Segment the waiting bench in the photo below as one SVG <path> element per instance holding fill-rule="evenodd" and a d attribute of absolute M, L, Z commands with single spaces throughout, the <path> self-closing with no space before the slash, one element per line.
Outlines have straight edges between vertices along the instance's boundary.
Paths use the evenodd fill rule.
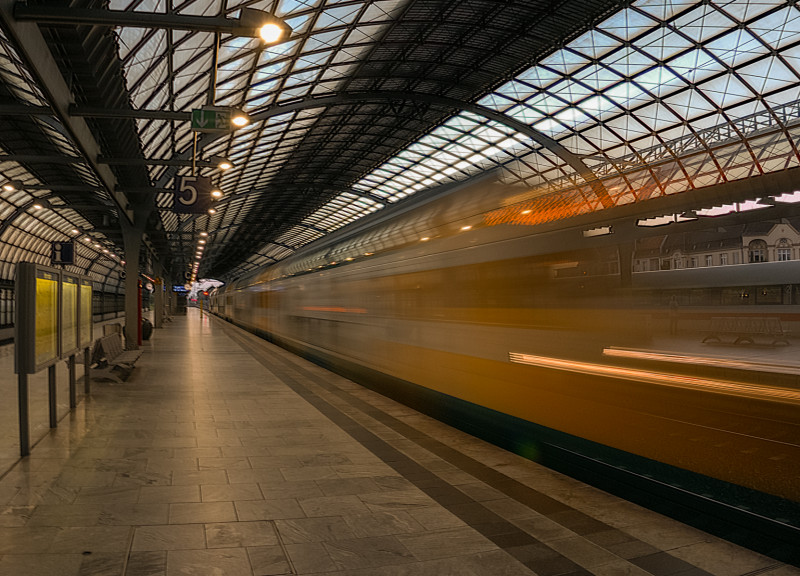
<path fill-rule="evenodd" d="M 97 367 L 92 368 L 91 375 L 92 379 L 108 379 L 121 384 L 121 380 L 118 375 L 114 373 L 114 369 L 131 370 L 136 362 L 141 356 L 144 351 L 138 350 L 125 351 L 122 347 L 122 339 L 120 333 L 115 332 L 106 335 L 96 341 L 92 357 L 93 363 L 97 363 Z"/>
<path fill-rule="evenodd" d="M 783 326 L 779 318 L 775 317 L 712 317 L 710 331 L 702 341 L 703 343 L 712 342 L 722 342 L 724 338 L 734 337 L 733 344 L 753 344 L 756 337 L 765 337 L 772 340 L 770 344 L 775 345 L 779 343 L 789 346 L 788 331 Z"/>

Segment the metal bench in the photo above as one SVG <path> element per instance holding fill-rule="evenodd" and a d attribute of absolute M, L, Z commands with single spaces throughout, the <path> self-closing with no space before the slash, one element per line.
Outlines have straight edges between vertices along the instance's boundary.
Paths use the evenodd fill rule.
<path fill-rule="evenodd" d="M 712 317 L 710 331 L 701 342 L 723 342 L 724 338 L 733 338 L 733 344 L 754 344 L 757 337 L 765 337 L 771 340 L 772 345 L 780 344 L 789 345 L 788 332 L 783 326 L 779 318 L 775 317 Z"/>
<path fill-rule="evenodd" d="M 104 336 L 97 340 L 92 360 L 97 362 L 97 367 L 92 369 L 92 379 L 108 379 L 119 383 L 123 382 L 114 371 L 115 369 L 127 371 L 131 371 L 135 363 L 141 356 L 144 351 L 138 350 L 125 351 L 122 347 L 122 343 L 121 334 L 115 332 Z"/>

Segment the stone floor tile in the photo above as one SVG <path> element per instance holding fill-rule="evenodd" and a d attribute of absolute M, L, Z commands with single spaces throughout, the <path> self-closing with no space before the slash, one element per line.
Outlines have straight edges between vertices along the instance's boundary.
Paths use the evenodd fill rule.
<path fill-rule="evenodd" d="M 247 522 L 239 521 L 240 522 L 218 523 L 205 525 L 207 548 L 220 548 L 262 546 L 273 546 L 279 544 L 274 527 L 271 523 L 264 521 Z"/>
<path fill-rule="evenodd" d="M 125 553 L 128 549 L 133 528 L 125 526 L 98 526 L 96 527 L 65 527 L 60 529 L 48 549 L 48 553 L 72 554 L 97 553 Z"/>
<path fill-rule="evenodd" d="M 271 546 L 264 546 L 248 547 L 247 551 L 254 574 L 261 576 L 275 576 L 293 573 L 281 546 L 275 545 Z"/>
<path fill-rule="evenodd" d="M 198 549 L 205 548 L 205 541 L 204 526 L 200 524 L 190 524 L 188 525 L 174 525 L 140 526 L 136 528 L 131 550 L 136 551 L 175 550 L 188 549 Z"/>
<path fill-rule="evenodd" d="M 185 524 L 223 522 L 232 522 L 239 519 L 236 512 L 233 502 L 199 502 L 195 503 L 174 503 L 169 505 L 169 524 Z"/>
<path fill-rule="evenodd" d="M 66 576 L 78 576 L 85 556 L 72 554 L 43 554 L 39 555 L 25 554 L 10 554 L 0 557 L 0 574 L 12 576 L 47 576 L 51 575 Z"/>
<path fill-rule="evenodd" d="M 436 531 L 429 531 L 412 534 L 398 534 L 397 539 L 420 561 L 463 555 L 466 549 L 472 553 L 485 552 L 498 549 L 496 545 L 470 527 L 462 527 Z"/>
<path fill-rule="evenodd" d="M 139 497 L 139 503 L 145 504 L 160 503 L 200 502 L 200 487 L 195 485 L 184 485 L 180 486 L 149 486 L 140 488 Z"/>
<path fill-rule="evenodd" d="M 349 570 L 415 562 L 415 558 L 412 554 L 397 538 L 390 536 L 330 541 L 324 542 L 325 548 L 333 561 L 339 568 Z"/>
<path fill-rule="evenodd" d="M 303 543 L 289 543 L 285 544 L 285 549 L 290 560 L 298 575 L 313 574 L 326 574 L 330 572 L 339 572 L 339 567 L 330 556 L 322 542 L 307 542 Z"/>
<path fill-rule="evenodd" d="M 295 544 L 353 538 L 354 533 L 342 518 L 332 517 L 325 518 L 279 519 L 274 522 L 283 543 L 291 543 Z"/>
<path fill-rule="evenodd" d="M 225 470 L 176 470 L 172 472 L 171 483 L 174 486 L 212 484 L 224 484 L 228 483 L 228 476 Z"/>
<path fill-rule="evenodd" d="M 212 574 L 216 576 L 248 576 L 253 573 L 249 558 L 245 549 L 240 548 L 210 550 L 200 549 L 178 550 L 169 551 L 167 555 L 167 565 L 166 576 L 206 576 Z"/>
<path fill-rule="evenodd" d="M 225 501 L 256 500 L 263 500 L 264 498 L 258 484 L 244 484 L 212 485 L 201 485 L 202 502 Z"/>
<path fill-rule="evenodd" d="M 296 499 L 273 499 L 275 500 L 254 501 L 256 500 L 240 501 L 235 503 L 237 513 L 239 520 L 244 521 L 285 519 L 296 518 L 304 518 L 306 515 Z"/>

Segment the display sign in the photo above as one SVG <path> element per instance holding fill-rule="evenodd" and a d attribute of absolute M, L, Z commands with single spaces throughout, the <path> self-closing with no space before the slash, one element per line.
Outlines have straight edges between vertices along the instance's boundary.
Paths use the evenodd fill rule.
<path fill-rule="evenodd" d="M 65 242 L 59 241 L 57 242 L 52 242 L 51 247 L 51 264 L 55 265 L 74 264 L 74 242 Z"/>
<path fill-rule="evenodd" d="M 231 109 L 193 109 L 191 112 L 191 130 L 198 132 L 229 132 L 231 129 Z"/>
<path fill-rule="evenodd" d="M 16 369 L 18 373 L 32 374 L 58 361 L 60 352 L 60 335 L 59 292 L 61 277 L 60 271 L 26 262 L 17 264 L 15 288 L 16 309 L 15 338 Z"/>
<path fill-rule="evenodd" d="M 178 293 L 186 293 L 190 291 L 190 289 L 185 287 L 186 286 L 178 285 L 173 285 L 172 291 Z"/>
<path fill-rule="evenodd" d="M 61 356 L 66 357 L 75 354 L 79 348 L 79 278 L 74 275 L 62 273 L 61 296 Z"/>
<path fill-rule="evenodd" d="M 92 285 L 91 279 L 86 277 L 80 277 L 79 308 L 79 348 L 86 348 L 92 346 L 93 336 L 93 323 L 92 308 L 93 304 Z"/>
<path fill-rule="evenodd" d="M 177 213 L 206 213 L 211 205 L 212 201 L 211 191 L 213 190 L 211 179 L 207 177 L 185 175 L 176 177 L 175 181 L 176 185 L 174 195 L 173 210 Z"/>

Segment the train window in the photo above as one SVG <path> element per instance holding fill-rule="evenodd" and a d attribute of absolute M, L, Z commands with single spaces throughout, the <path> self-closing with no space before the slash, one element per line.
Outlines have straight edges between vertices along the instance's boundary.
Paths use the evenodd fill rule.
<path fill-rule="evenodd" d="M 762 286 L 757 289 L 756 294 L 756 304 L 782 304 L 782 286 Z"/>

